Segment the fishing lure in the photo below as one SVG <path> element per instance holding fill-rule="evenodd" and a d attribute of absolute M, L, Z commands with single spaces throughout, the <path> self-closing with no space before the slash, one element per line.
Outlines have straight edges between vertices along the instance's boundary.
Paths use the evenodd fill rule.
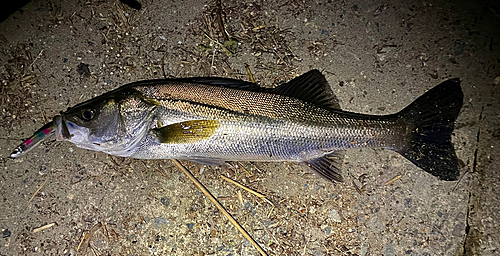
<path fill-rule="evenodd" d="M 10 156 L 13 158 L 20 157 L 35 147 L 42 142 L 53 137 L 54 135 L 55 127 L 53 124 L 53 122 L 49 122 L 42 127 L 37 131 L 29 138 L 24 141 L 24 142 L 14 149 Z"/>

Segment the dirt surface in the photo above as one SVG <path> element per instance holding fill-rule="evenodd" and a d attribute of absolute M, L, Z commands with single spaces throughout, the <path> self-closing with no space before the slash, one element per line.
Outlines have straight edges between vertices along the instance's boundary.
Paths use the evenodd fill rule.
<path fill-rule="evenodd" d="M 9 159 L 10 151 L 60 111 L 129 82 L 166 77 L 219 76 L 249 80 L 245 67 L 246 62 L 260 86 L 272 87 L 314 68 L 322 70 L 340 101 L 342 109 L 369 114 L 388 114 L 398 111 L 429 89 L 448 78 L 461 77 L 465 100 L 453 138 L 457 154 L 463 164 L 461 181 L 447 183 L 427 174 L 394 152 L 378 149 L 351 150 L 347 152 L 342 169 L 346 182 L 332 185 L 292 163 L 234 163 L 230 166 L 212 167 L 183 162 L 265 249 L 271 255 L 496 255 L 500 253 L 500 145 L 499 90 L 500 76 L 500 5 L 479 1 L 466 4 L 450 1 L 222 1 L 221 5 L 208 1 L 142 1 L 142 9 L 136 10 L 117 1 L 41 1 L 35 0 L 0 24 L 1 129 L 0 134 L 0 228 L 2 232 L 0 255 L 255 255 L 259 254 L 170 161 L 145 161 L 120 158 L 76 148 L 71 143 L 47 142 L 20 159 Z M 221 179 L 222 174 L 266 195 L 276 207 Z M 55 224 L 37 233 L 33 231 L 48 224 Z M 92 234 L 81 242 L 85 233 Z"/>

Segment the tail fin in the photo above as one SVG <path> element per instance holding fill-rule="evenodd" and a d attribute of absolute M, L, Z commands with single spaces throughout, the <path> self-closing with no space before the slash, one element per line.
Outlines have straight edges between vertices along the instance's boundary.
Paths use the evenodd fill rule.
<path fill-rule="evenodd" d="M 413 163 L 427 172 L 443 180 L 456 180 L 460 174 L 454 148 L 451 142 L 451 134 L 454 128 L 454 123 L 458 115 L 463 103 L 463 93 L 460 86 L 460 79 L 454 78 L 443 82 L 430 90 L 418 98 L 398 114 L 400 116 L 410 123 L 412 128 L 405 146 L 397 151 Z"/>

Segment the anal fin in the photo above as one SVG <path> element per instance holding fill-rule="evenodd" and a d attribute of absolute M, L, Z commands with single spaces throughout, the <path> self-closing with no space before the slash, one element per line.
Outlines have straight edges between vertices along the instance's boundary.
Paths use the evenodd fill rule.
<path fill-rule="evenodd" d="M 343 154 L 338 152 L 334 152 L 325 156 L 303 162 L 303 164 L 309 168 L 312 172 L 328 181 L 333 182 L 344 182 L 339 168 L 342 164 Z"/>
<path fill-rule="evenodd" d="M 185 158 L 185 160 L 191 161 L 199 164 L 211 166 L 221 166 L 223 165 L 225 161 L 221 159 L 212 158 L 196 157 L 188 157 L 190 158 Z"/>

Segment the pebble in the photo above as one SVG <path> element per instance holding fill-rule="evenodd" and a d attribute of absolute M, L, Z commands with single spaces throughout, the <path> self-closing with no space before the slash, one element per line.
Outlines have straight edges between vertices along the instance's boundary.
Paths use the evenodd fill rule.
<path fill-rule="evenodd" d="M 337 210 L 333 209 L 329 211 L 328 212 L 328 216 L 330 219 L 331 220 L 338 223 L 341 223 L 341 218 Z"/>
<path fill-rule="evenodd" d="M 168 225 L 169 223 L 169 221 L 164 218 L 159 217 L 155 217 L 157 218 L 154 218 L 154 224 L 156 228 L 159 228 L 160 225 Z"/>
<path fill-rule="evenodd" d="M 407 198 L 406 200 L 405 198 L 405 205 L 407 208 L 411 208 L 412 206 L 412 199 L 411 198 Z"/>
<path fill-rule="evenodd" d="M 385 245 L 382 251 L 382 255 L 385 256 L 394 256 L 395 254 L 395 250 L 392 244 L 390 243 L 389 243 Z"/>
<path fill-rule="evenodd" d="M 360 256 L 364 256 L 367 255 L 369 246 L 368 244 L 362 244 L 360 251 Z"/>
<path fill-rule="evenodd" d="M 160 201 L 163 205 L 168 207 L 169 205 L 169 198 L 167 197 L 162 197 L 160 200 Z"/>
<path fill-rule="evenodd" d="M 500 76 L 496 76 L 498 77 L 495 77 L 494 82 L 495 85 L 499 85 L 500 83 Z"/>
<path fill-rule="evenodd" d="M 6 230 L 3 230 L 2 234 L 2 238 L 5 238 L 3 239 L 10 237 L 11 235 L 11 231 L 7 230 L 9 229 L 4 229 Z"/>
<path fill-rule="evenodd" d="M 382 222 L 381 222 L 377 216 L 373 216 L 375 217 L 370 218 L 369 222 L 369 226 L 372 231 L 372 232 L 376 233 L 381 232 L 384 230 L 384 226 Z"/>

